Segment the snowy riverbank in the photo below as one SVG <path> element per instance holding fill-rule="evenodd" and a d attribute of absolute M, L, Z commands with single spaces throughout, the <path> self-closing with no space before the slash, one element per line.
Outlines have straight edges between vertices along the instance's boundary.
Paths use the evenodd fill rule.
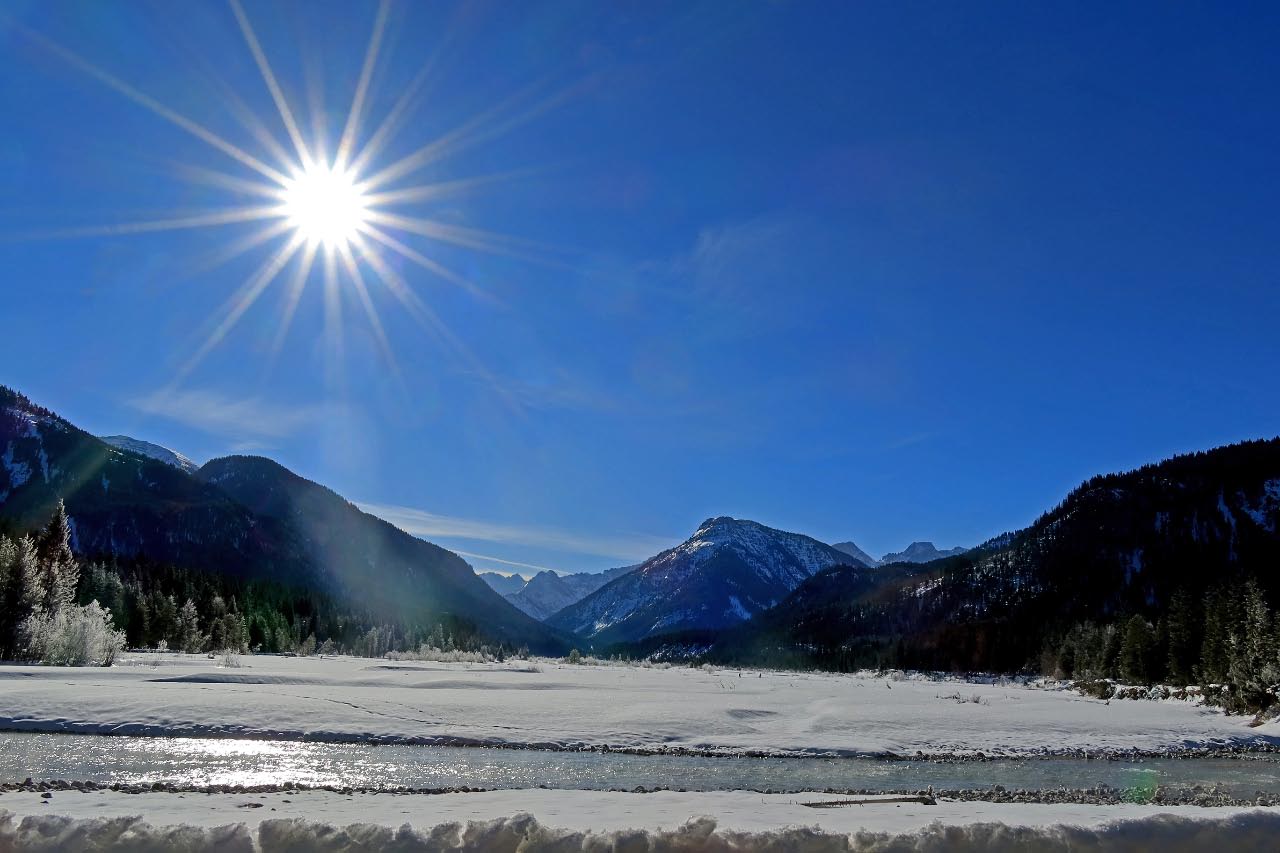
<path fill-rule="evenodd" d="M 446 795 L 344 795 L 327 792 L 192 795 L 59 792 L 46 799 L 33 792 L 0 796 L 0 849 L 60 850 L 97 844 L 93 849 L 167 849 L 235 851 L 314 850 L 483 850 L 487 853 L 629 849 L 685 851 L 820 850 L 1012 849 L 1131 850 L 1198 850 L 1213 845 L 1235 850 L 1265 850 L 1280 831 L 1280 814 L 1274 810 L 1138 806 L 1024 805 L 942 802 L 936 805 L 881 803 L 826 809 L 808 808 L 802 802 L 829 799 L 824 795 L 766 795 L 738 792 L 629 794 L 601 792 L 524 790 Z"/>
<path fill-rule="evenodd" d="M 0 666 L 0 730 L 150 735 L 259 737 L 292 740 L 473 744 L 539 748 L 792 754 L 1020 756 L 1274 747 L 1280 744 L 1280 722 L 1251 728 L 1248 720 L 1184 701 L 1098 701 L 1069 691 L 1022 684 L 963 684 L 831 674 L 569 665 L 550 661 L 485 664 L 406 662 L 350 658 L 244 657 L 234 669 L 203 656 L 129 655 L 112 669 Z"/>

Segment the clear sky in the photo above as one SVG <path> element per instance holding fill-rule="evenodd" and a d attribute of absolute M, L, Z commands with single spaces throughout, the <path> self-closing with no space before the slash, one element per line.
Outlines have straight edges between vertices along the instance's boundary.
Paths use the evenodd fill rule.
<path fill-rule="evenodd" d="M 232 9 L 223 3 L 6 2 L 0 14 L 0 257 L 4 300 L 0 379 L 96 433 L 122 432 L 170 446 L 200 461 L 231 452 L 260 452 L 467 555 L 583 571 L 634 562 L 686 537 L 705 516 L 729 514 L 835 541 L 851 538 L 876 555 L 919 539 L 966 545 L 1029 522 L 1089 475 L 1280 430 L 1280 7 L 1274 4 L 1158 3 L 392 3 L 355 140 L 364 144 L 425 66 L 424 82 L 373 171 L 441 138 L 450 142 L 401 185 L 448 186 L 405 211 L 445 225 L 430 236 L 395 231 L 406 246 L 455 273 L 451 281 L 392 251 L 382 254 L 440 321 L 432 330 L 359 262 L 395 365 L 383 350 L 355 286 L 340 278 L 327 313 L 317 266 L 274 357 L 289 294 L 287 268 L 202 359 L 192 361 L 226 317 L 225 306 L 279 245 L 269 242 L 227 259 L 224 250 L 262 226 L 248 223 L 137 233 L 58 234 L 69 229 L 197 216 L 258 203 L 248 190 L 209 185 L 206 169 L 261 183 L 261 175 L 91 73 L 77 58 L 274 168 L 285 168 L 290 139 Z M 376 3 L 246 3 L 243 9 L 308 145 L 342 134 L 378 14 Z M 252 131 L 247 112 L 278 140 L 279 152 Z M 477 568 L 520 568 L 471 556 Z"/>

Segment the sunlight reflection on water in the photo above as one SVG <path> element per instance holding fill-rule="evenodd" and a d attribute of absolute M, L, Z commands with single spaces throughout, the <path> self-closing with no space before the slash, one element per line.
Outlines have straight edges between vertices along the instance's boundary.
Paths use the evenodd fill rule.
<path fill-rule="evenodd" d="M 114 737 L 0 732 L 0 780 L 57 779 L 131 783 L 165 782 L 193 786 L 228 785 L 299 785 L 368 788 L 438 788 L 464 786 L 493 789 L 538 787 L 599 789 L 665 786 L 695 790 L 771 789 L 778 791 L 837 789 L 898 790 L 985 788 L 997 783 L 1011 789 L 1087 788 L 1103 784 L 1134 791 L 1154 790 L 1155 785 L 1218 785 L 1238 796 L 1280 792 L 1280 760 L 1262 755 L 1243 759 L 1155 759 L 1138 762 L 1065 759 L 960 763 L 894 762 L 869 759 L 790 758 L 718 758 L 413 746 L 315 743 L 238 739 Z"/>

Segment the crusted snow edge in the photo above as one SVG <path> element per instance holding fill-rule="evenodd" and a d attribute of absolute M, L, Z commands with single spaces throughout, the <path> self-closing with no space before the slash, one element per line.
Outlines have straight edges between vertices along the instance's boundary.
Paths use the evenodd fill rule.
<path fill-rule="evenodd" d="M 1144 851 L 1158 848 L 1164 853 L 1179 853 L 1215 848 L 1241 851 L 1270 849 L 1280 831 L 1280 813 L 1254 810 L 1219 819 L 1201 819 L 1165 814 L 1139 819 L 1118 821 L 1096 828 L 1069 826 L 1026 827 L 993 822 L 949 827 L 938 823 L 911 833 L 858 832 L 846 835 L 823 832 L 815 828 L 793 827 L 760 833 L 719 831 L 713 818 L 695 818 L 678 829 L 666 831 L 627 830 L 598 832 L 548 828 L 526 813 L 490 821 L 442 824 L 428 829 L 359 824 L 342 827 L 299 819 L 264 820 L 254 833 L 242 823 L 212 829 L 189 826 L 154 826 L 137 817 L 82 819 L 58 816 L 29 816 L 16 823 L 10 813 L 0 809 L 0 851 L 166 851 L 234 853 L 282 853 L 286 851 L 330 851 L 348 853 L 383 851 L 474 851 L 488 853 L 600 853 L 623 850 L 650 853 L 752 853 L 841 853 L 845 851 L 1027 851 Z"/>

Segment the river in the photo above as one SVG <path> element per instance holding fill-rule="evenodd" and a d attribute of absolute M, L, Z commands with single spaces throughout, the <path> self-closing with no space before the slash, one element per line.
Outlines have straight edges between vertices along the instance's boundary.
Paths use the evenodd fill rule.
<path fill-rule="evenodd" d="M 1104 785 L 1123 790 L 1148 791 L 1158 787 L 1216 786 L 1233 796 L 1248 797 L 1260 791 L 1280 795 L 1280 756 L 1256 754 L 1230 758 L 1111 760 L 1055 759 L 972 761 L 905 761 L 868 758 L 779 758 L 664 756 L 478 748 L 316 743 L 266 740 L 0 733 L 0 781 L 68 780 L 135 784 L 161 782 L 194 787 L 225 785 L 324 786 L 380 789 L 461 787 L 503 789 L 539 787 L 598 790 L 664 787 L 692 790 L 771 790 L 777 792 L 827 789 L 881 791 L 947 790 L 985 788 L 998 784 L 1012 790 L 1086 789 Z"/>

